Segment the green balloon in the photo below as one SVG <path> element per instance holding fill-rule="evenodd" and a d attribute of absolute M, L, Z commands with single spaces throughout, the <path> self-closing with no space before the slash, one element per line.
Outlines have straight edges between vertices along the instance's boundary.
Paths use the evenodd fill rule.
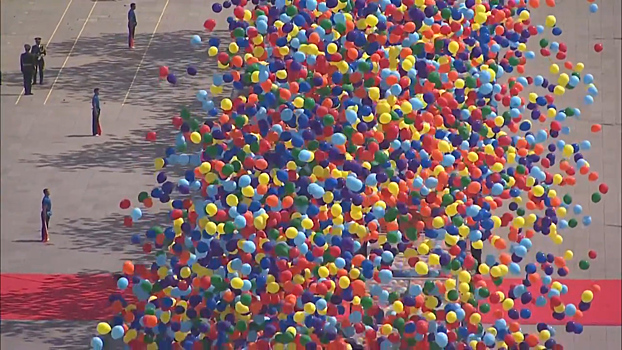
<path fill-rule="evenodd" d="M 373 305 L 373 299 L 371 298 L 366 296 L 361 299 L 361 304 L 364 309 L 368 309 L 372 307 Z"/>
<path fill-rule="evenodd" d="M 282 242 L 280 242 L 276 245 L 275 250 L 276 254 L 281 257 L 285 257 L 289 256 L 289 247 L 286 243 Z"/>
<path fill-rule="evenodd" d="M 250 306 L 252 302 L 252 298 L 250 294 L 243 294 L 240 298 L 241 303 L 246 306 Z"/>
<path fill-rule="evenodd" d="M 141 192 L 140 192 L 138 196 L 138 200 L 139 202 L 143 202 L 145 199 L 149 198 L 149 194 L 145 191 Z"/>
<path fill-rule="evenodd" d="M 565 194 L 563 199 L 565 204 L 569 204 L 572 203 L 572 196 L 568 194 Z"/>
<path fill-rule="evenodd" d="M 458 300 L 459 298 L 459 294 L 457 290 L 452 289 L 452 290 L 449 291 L 447 296 L 450 301 L 454 302 Z"/>
<path fill-rule="evenodd" d="M 151 282 L 147 280 L 142 280 L 140 284 L 141 290 L 142 288 L 145 292 L 150 293 L 152 290 L 152 286 Z"/>
<path fill-rule="evenodd" d="M 591 198 L 592 202 L 597 203 L 601 201 L 602 197 L 600 193 L 596 192 L 592 194 Z"/>
<path fill-rule="evenodd" d="M 479 309 L 483 314 L 484 312 L 484 314 L 489 312 L 490 310 L 490 305 L 487 303 L 482 303 L 484 304 L 480 305 Z"/>
<path fill-rule="evenodd" d="M 190 112 L 187 107 L 183 107 L 181 110 L 180 115 L 183 120 L 187 120 L 191 117 Z"/>
<path fill-rule="evenodd" d="M 581 260 L 579 263 L 579 266 L 581 270 L 585 270 L 589 269 L 590 265 L 590 263 L 589 262 L 585 260 Z"/>

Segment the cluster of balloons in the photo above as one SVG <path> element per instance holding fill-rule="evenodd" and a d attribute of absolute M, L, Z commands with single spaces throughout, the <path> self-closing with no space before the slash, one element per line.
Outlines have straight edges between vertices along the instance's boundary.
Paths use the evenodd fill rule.
<path fill-rule="evenodd" d="M 137 199 L 147 209 L 156 201 L 170 205 L 166 224 L 153 226 L 130 239 L 156 256 L 151 266 L 126 262 L 117 284 L 121 292 L 110 297 L 116 315 L 110 323 L 99 323 L 92 347 L 100 350 L 107 333 L 134 349 L 202 349 L 348 349 L 357 341 L 370 349 L 409 348 L 421 349 L 558 348 L 553 326 L 539 322 L 536 333 L 524 333 L 519 323 L 531 317 L 533 308 L 546 308 L 555 319 L 566 323 L 566 332 L 582 333 L 581 314 L 589 309 L 598 285 L 584 292 L 574 304 L 562 300 L 569 288 L 556 279 L 569 274 L 575 253 L 569 250 L 560 255 L 545 251 L 533 241 L 544 237 L 561 246 L 565 232 L 593 221 L 565 190 L 584 178 L 595 184 L 600 178 L 585 158 L 591 142 L 568 143 L 561 138 L 571 132 L 565 121 L 581 117 L 580 108 L 556 104 L 556 99 L 583 84 L 587 92 L 583 101 L 590 105 L 598 92 L 592 75 L 583 73 L 584 64 L 566 61 L 566 44 L 544 38 L 562 34 L 554 16 L 548 16 L 543 26 L 531 23 L 531 12 L 541 6 L 538 0 L 483 1 L 479 0 L 276 0 L 270 3 L 233 0 L 211 6 L 215 13 L 234 7 L 227 20 L 233 41 L 224 47 L 218 38 L 191 38 L 191 45 L 208 44 L 207 55 L 215 57 L 222 71 L 215 75 L 209 92 L 202 90 L 196 94 L 208 118 L 205 122 L 185 108 L 171 122 L 178 132 L 174 144 L 155 162 L 157 186 Z M 525 66 L 539 55 L 551 59 L 550 73 L 525 76 Z M 398 278 L 401 269 L 426 282 L 414 283 L 401 293 L 385 288 Z M 125 225 L 141 220 L 144 210 L 125 199 L 120 208 L 129 210 Z M 213 101 L 228 85 L 240 93 L 238 97 Z M 609 189 L 601 182 L 590 198 L 596 204 Z M 597 253 L 590 251 L 578 266 L 585 270 Z M 528 51 L 527 42 L 539 40 L 540 52 Z M 186 173 L 175 180 L 169 169 L 179 167 Z M 521 282 L 508 285 L 503 281 L 513 276 Z M 174 81 L 165 66 L 159 74 Z M 216 22 L 207 20 L 204 27 L 212 31 Z M 155 142 L 155 132 L 145 137 Z"/>

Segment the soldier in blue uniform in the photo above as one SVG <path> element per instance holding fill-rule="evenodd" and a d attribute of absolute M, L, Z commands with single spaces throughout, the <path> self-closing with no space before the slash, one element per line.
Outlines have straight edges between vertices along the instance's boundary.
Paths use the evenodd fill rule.
<path fill-rule="evenodd" d="M 33 95 L 31 90 L 32 86 L 34 69 L 36 62 L 36 58 L 31 52 L 31 46 L 28 44 L 24 44 L 24 53 L 21 54 L 20 59 L 20 65 L 21 71 L 23 75 L 23 79 L 24 95 Z"/>

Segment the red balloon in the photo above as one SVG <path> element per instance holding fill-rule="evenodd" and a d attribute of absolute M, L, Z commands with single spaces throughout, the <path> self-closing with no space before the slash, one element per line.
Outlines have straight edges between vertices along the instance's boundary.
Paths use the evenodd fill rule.
<path fill-rule="evenodd" d="M 177 116 L 175 116 L 172 121 L 173 125 L 177 128 L 180 128 L 183 123 L 183 119 L 181 117 Z"/>
<path fill-rule="evenodd" d="M 594 50 L 599 53 L 603 50 L 603 45 L 600 43 L 598 43 L 594 45 Z"/>
<path fill-rule="evenodd" d="M 128 209 L 130 207 L 131 203 L 129 199 L 123 199 L 120 203 L 120 208 L 123 209 Z"/>
<path fill-rule="evenodd" d="M 169 70 L 167 66 L 161 66 L 159 69 L 159 77 L 162 79 L 167 77 L 169 73 Z"/>
<path fill-rule="evenodd" d="M 597 255 L 596 251 L 592 250 L 591 249 L 588 253 L 589 258 L 592 259 L 596 259 Z"/>
<path fill-rule="evenodd" d="M 151 131 L 146 134 L 146 140 L 149 141 L 156 141 L 157 137 L 156 132 Z"/>
<path fill-rule="evenodd" d="M 204 22 L 204 27 L 206 30 L 211 31 L 215 28 L 216 22 L 214 19 L 209 19 Z"/>
<path fill-rule="evenodd" d="M 234 15 L 239 19 L 243 19 L 244 17 L 244 8 L 241 6 L 236 6 L 236 7 L 233 12 L 234 12 Z"/>

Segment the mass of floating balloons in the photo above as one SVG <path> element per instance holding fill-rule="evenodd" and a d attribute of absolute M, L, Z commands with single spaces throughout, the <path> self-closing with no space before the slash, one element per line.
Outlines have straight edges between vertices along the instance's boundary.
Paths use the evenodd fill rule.
<path fill-rule="evenodd" d="M 552 40 L 562 33 L 555 16 L 547 16 L 542 26 L 531 22 L 532 12 L 555 6 L 555 1 L 493 0 L 274 0 L 270 4 L 237 0 L 212 5 L 215 14 L 233 7 L 233 16 L 227 18 L 232 40 L 226 47 L 218 38 L 191 37 L 189 45 L 207 47 L 208 56 L 216 58 L 219 69 L 209 90 L 195 94 L 209 118 L 204 122 L 184 108 L 171 122 L 178 131 L 174 145 L 155 161 L 157 187 L 138 195 L 139 206 L 125 199 L 119 205 L 128 212 L 123 224 L 131 227 L 155 201 L 169 204 L 168 222 L 132 236 L 131 241 L 156 256 L 151 266 L 126 262 L 117 284 L 120 292 L 109 297 L 116 315 L 110 323 L 100 322 L 91 347 L 101 350 L 108 335 L 138 349 L 349 349 L 355 341 L 370 349 L 562 349 L 554 337 L 559 330 L 541 321 L 530 334 L 520 327 L 540 307 L 569 332 L 582 333 L 581 318 L 600 289 L 598 285 L 582 292 L 579 300 L 567 301 L 568 287 L 559 281 L 576 266 L 586 271 L 596 251 L 552 253 L 534 241 L 548 238 L 559 246 L 570 229 L 593 222 L 566 189 L 585 180 L 592 189 L 591 202 L 598 203 L 608 189 L 585 158 L 591 142 L 568 143 L 561 138 L 571 132 L 565 121 L 580 118 L 582 110 L 558 102 L 560 96 L 585 89 L 583 103 L 590 106 L 598 94 L 593 75 L 583 73 L 584 64 L 568 61 L 566 44 Z M 393 265 L 400 258 L 418 278 L 444 277 L 409 286 L 403 294 L 383 287 L 395 280 Z M 526 66 L 541 55 L 550 61 L 549 73 L 526 75 Z M 159 76 L 174 85 L 178 78 L 165 67 L 160 67 Z M 177 166 L 186 169 L 184 177 L 176 180 L 165 170 Z M 230 87 L 240 92 L 238 97 L 212 100 Z M 209 18 L 203 25 L 209 33 L 217 22 Z M 472 254 L 472 249 L 486 252 L 480 262 Z M 360 249 L 365 242 L 372 242 L 369 253 Z M 156 132 L 149 132 L 145 139 L 156 142 Z M 590 0 L 589 12 L 597 12 L 598 6 Z M 601 125 L 592 125 L 591 132 L 600 133 Z M 187 74 L 197 75 L 197 68 L 188 67 Z"/>

